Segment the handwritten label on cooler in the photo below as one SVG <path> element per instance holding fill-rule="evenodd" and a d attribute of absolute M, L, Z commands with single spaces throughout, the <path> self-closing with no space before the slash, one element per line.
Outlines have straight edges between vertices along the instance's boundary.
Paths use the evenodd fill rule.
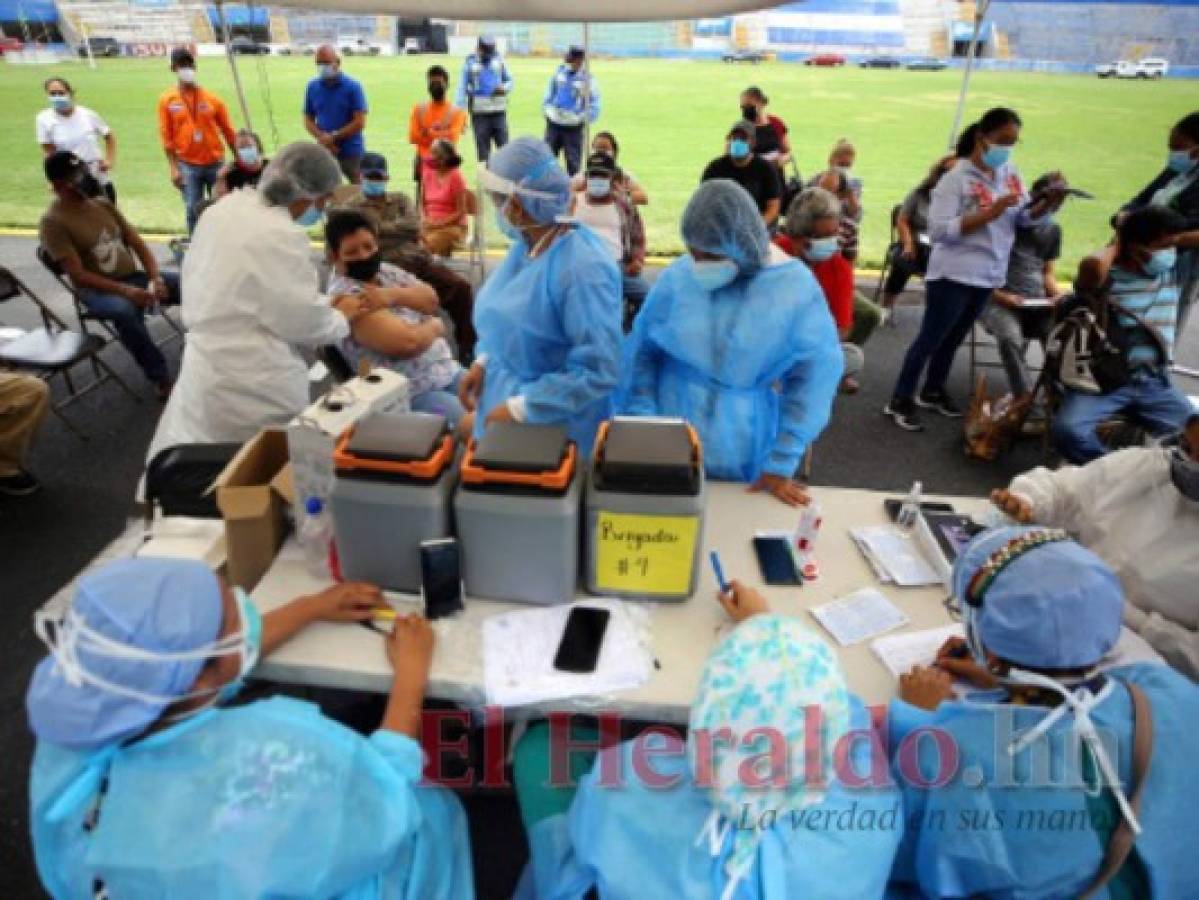
<path fill-rule="evenodd" d="M 600 512 L 597 518 L 594 540 L 595 548 L 596 586 L 601 591 L 630 592 L 667 595 L 685 594 L 690 590 L 699 521 L 694 517 L 648 516 Z"/>

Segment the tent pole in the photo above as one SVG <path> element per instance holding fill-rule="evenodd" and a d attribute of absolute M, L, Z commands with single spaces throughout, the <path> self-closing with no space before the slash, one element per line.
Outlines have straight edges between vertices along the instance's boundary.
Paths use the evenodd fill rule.
<path fill-rule="evenodd" d="M 592 83 L 591 73 L 590 22 L 583 22 L 584 53 L 584 72 L 586 76 L 586 92 L 584 98 L 584 138 L 582 156 L 584 165 L 591 146 L 590 112 Z"/>
<path fill-rule="evenodd" d="M 240 106 L 242 111 L 245 128 L 253 132 L 252 122 L 232 47 L 229 27 L 224 12 L 223 3 L 218 0 L 216 7 L 219 21 L 225 45 L 226 53 L 230 66 Z"/>
<path fill-rule="evenodd" d="M 955 147 L 964 112 L 965 104 L 982 24 L 989 9 L 990 0 L 978 0 L 975 16 L 972 38 L 968 51 L 966 63 L 957 106 L 948 140 L 948 148 L 952 151 Z"/>
<path fill-rule="evenodd" d="M 95 70 L 96 66 L 93 50 L 90 40 L 90 31 L 85 23 L 81 22 L 80 27 L 89 63 L 90 69 Z"/>

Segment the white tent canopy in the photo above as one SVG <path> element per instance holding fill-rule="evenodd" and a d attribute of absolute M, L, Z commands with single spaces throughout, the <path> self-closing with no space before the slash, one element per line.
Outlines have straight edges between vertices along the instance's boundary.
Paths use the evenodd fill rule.
<path fill-rule="evenodd" d="M 756 10 L 778 4 L 759 0 L 586 0 L 452 0 L 283 0 L 270 5 L 285 7 L 341 11 L 351 13 L 464 20 L 568 22 L 606 22 L 659 21 L 715 17 Z"/>

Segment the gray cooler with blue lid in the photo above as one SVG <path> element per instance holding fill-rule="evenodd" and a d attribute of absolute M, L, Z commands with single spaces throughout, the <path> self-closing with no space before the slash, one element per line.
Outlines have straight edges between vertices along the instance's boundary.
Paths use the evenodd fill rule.
<path fill-rule="evenodd" d="M 330 502 L 341 575 L 347 580 L 366 581 L 394 591 L 417 593 L 421 588 L 420 543 L 451 536 L 451 502 L 456 476 L 455 466 L 456 445 L 443 416 L 418 413 L 372 415 L 341 436 L 334 453 L 336 476 Z"/>
<path fill-rule="evenodd" d="M 588 470 L 585 505 L 585 561 L 587 590 L 594 594 L 666 601 L 688 599 L 697 587 L 702 554 L 706 493 L 701 444 L 695 431 L 686 421 L 675 419 L 619 417 L 603 424 L 597 437 L 595 453 Z"/>
<path fill-rule="evenodd" d="M 460 484 L 453 503 L 462 557 L 465 591 L 471 597 L 548 605 L 573 601 L 577 591 L 581 488 L 577 449 L 562 427 L 509 422 L 491 424 L 481 440 L 469 444 L 460 468 Z"/>

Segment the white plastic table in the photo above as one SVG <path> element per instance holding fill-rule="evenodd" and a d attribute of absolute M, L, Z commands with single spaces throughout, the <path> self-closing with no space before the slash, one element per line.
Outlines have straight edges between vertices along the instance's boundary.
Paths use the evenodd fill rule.
<path fill-rule="evenodd" d="M 696 596 L 681 603 L 649 603 L 653 647 L 658 665 L 649 681 L 637 689 L 604 697 L 581 697 L 521 708 L 521 713 L 608 711 L 643 720 L 685 724 L 707 655 L 731 625 L 716 599 L 715 579 L 707 562 L 707 550 L 719 550 L 727 577 L 761 587 L 776 613 L 799 617 L 827 638 L 840 655 L 850 687 L 868 705 L 887 703 L 895 694 L 895 681 L 865 643 L 840 649 L 808 612 L 812 606 L 838 598 L 864 586 L 875 586 L 910 617 L 910 630 L 948 625 L 944 588 L 902 588 L 881 584 L 847 533 L 850 527 L 885 523 L 884 493 L 840 488 L 814 488 L 812 493 L 824 516 L 817 551 L 821 577 L 798 588 L 762 587 L 751 538 L 757 530 L 793 530 L 799 513 L 765 494 L 750 494 L 743 485 L 709 484 L 703 567 Z M 392 676 L 380 635 L 357 624 L 321 623 L 311 626 L 258 664 L 255 677 L 295 684 L 381 692 L 389 691 Z M 464 615 L 440 622 L 427 696 L 476 708 L 485 704 L 480 623 L 489 615 L 528 607 L 467 597 Z M 325 586 L 306 571 L 297 544 L 289 540 L 251 596 L 264 612 Z M 960 513 L 977 513 L 987 504 L 982 498 L 936 498 L 952 501 Z"/>

